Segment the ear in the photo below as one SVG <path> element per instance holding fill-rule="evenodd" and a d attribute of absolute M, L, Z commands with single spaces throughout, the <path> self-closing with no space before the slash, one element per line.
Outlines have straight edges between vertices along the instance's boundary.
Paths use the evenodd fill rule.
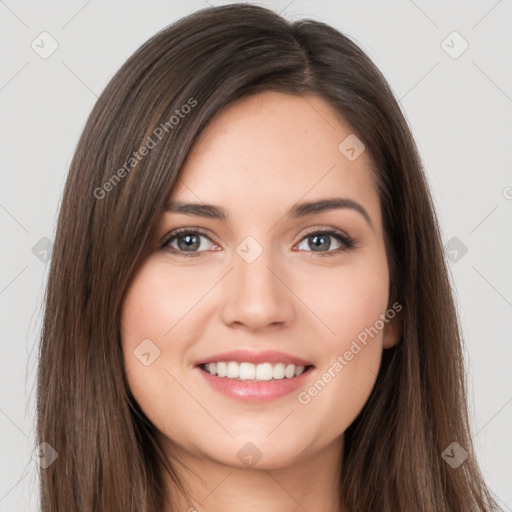
<path fill-rule="evenodd" d="M 386 312 L 386 316 L 389 320 L 385 325 L 383 331 L 383 348 L 387 349 L 392 347 L 399 342 L 403 334 L 403 306 L 397 301 L 392 300 L 389 304 Z"/>

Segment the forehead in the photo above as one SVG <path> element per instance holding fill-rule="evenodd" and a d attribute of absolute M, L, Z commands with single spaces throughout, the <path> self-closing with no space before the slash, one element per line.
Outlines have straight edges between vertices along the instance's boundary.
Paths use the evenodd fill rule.
<path fill-rule="evenodd" d="M 322 99 L 313 95 L 297 96 L 271 91 L 265 91 L 231 104 L 213 118 L 197 139 L 181 171 L 179 179 L 171 195 L 171 199 L 186 202 L 202 202 L 222 205 L 229 211 L 257 214 L 275 208 L 275 213 L 283 212 L 296 202 L 340 196 L 347 197 L 362 203 L 376 221 L 380 219 L 378 197 L 372 178 L 369 156 L 365 150 L 351 162 L 339 148 L 340 143 L 354 134 L 350 126 Z"/>

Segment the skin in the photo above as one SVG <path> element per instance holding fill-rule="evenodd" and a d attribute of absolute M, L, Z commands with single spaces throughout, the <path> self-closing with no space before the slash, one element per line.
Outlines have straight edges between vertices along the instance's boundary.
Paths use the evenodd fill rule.
<path fill-rule="evenodd" d="M 168 510 L 246 511 L 290 512 L 302 507 L 309 511 L 339 511 L 338 482 L 343 478 L 341 464 L 343 433 L 361 411 L 374 386 L 383 350 L 395 344 L 401 335 L 400 314 L 387 323 L 308 404 L 299 403 L 296 391 L 267 403 L 245 403 L 225 396 L 212 389 L 193 367 L 198 359 L 239 348 L 283 351 L 312 362 L 315 366 L 303 389 L 310 387 L 349 348 L 360 332 L 375 323 L 395 301 L 389 295 L 389 277 L 379 200 L 372 178 L 367 150 L 350 162 L 337 147 L 353 130 L 320 98 L 312 95 L 303 97 L 267 91 L 231 104 L 212 120 L 196 142 L 170 198 L 184 202 L 202 202 L 223 207 L 230 217 L 227 221 L 166 212 L 162 216 L 154 249 L 132 282 L 123 305 L 123 350 L 131 393 L 157 429 L 167 451 L 180 459 L 174 466 L 190 495 L 187 501 L 173 489 Z M 289 220 L 285 213 L 299 201 L 311 201 L 338 196 L 349 198 L 361 204 L 369 214 L 373 227 L 354 209 L 337 209 Z M 171 231 L 181 227 L 203 229 L 198 257 L 179 256 L 158 245 Z M 306 230 L 332 227 L 357 240 L 356 247 L 328 256 L 321 255 L 344 246 L 335 238 L 328 238 L 316 253 Z M 252 236 L 262 247 L 263 253 L 250 264 L 235 251 L 246 236 Z M 160 356 L 147 367 L 132 352 L 148 337 L 160 350 Z M 253 467 L 247 467 L 236 455 L 247 442 L 252 442 L 263 456 Z M 179 251 L 177 239 L 170 245 Z"/>

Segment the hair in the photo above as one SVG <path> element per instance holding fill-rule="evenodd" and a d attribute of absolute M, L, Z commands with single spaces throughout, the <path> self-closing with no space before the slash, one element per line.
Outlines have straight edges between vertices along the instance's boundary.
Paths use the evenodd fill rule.
<path fill-rule="evenodd" d="M 372 172 L 381 207 L 392 294 L 403 306 L 403 335 L 397 345 L 384 351 L 378 378 L 369 399 L 344 436 L 340 501 L 349 511 L 497 511 L 497 505 L 480 472 L 472 446 L 468 417 L 463 344 L 435 211 L 420 158 L 406 120 L 386 80 L 367 55 L 349 38 L 325 23 L 307 19 L 290 22 L 272 11 L 252 4 L 233 4 L 199 10 L 162 29 L 147 41 L 122 65 L 103 91 L 90 114 L 76 148 L 62 196 L 45 299 L 37 381 L 37 443 L 48 442 L 60 456 L 40 474 L 42 512 L 78 510 L 82 512 L 137 512 L 162 511 L 166 500 L 163 473 L 166 469 L 178 489 L 184 490 L 158 441 L 158 432 L 134 400 L 127 383 L 122 353 L 120 315 L 127 289 L 148 253 L 157 225 L 186 158 L 203 128 L 218 112 L 232 102 L 263 91 L 275 91 L 298 96 L 315 95 L 323 99 L 363 142 L 372 160 Z M 455 470 L 440 455 L 453 441 L 459 443 L 470 456 Z"/>

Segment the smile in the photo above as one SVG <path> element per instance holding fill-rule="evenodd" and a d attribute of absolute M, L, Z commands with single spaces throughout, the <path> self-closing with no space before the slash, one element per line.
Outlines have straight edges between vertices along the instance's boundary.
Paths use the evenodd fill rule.
<path fill-rule="evenodd" d="M 221 395 L 240 402 L 257 403 L 268 402 L 287 395 L 295 397 L 298 389 L 306 388 L 315 368 L 313 365 L 299 365 L 279 363 L 262 363 L 258 364 L 229 361 L 220 361 L 215 363 L 207 363 L 196 366 L 194 370 L 199 373 L 200 378 L 204 379 L 210 388 Z"/>

